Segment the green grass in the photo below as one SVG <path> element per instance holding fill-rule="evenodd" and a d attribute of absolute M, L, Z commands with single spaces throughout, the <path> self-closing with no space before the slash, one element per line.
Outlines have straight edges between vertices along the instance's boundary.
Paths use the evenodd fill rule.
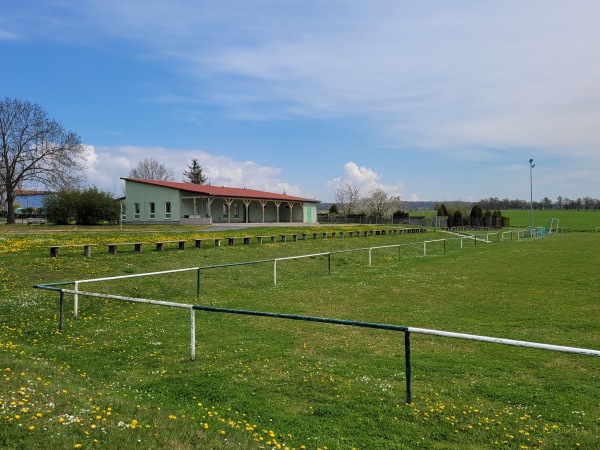
<path fill-rule="evenodd" d="M 572 231 L 595 231 L 597 227 L 600 227 L 600 211 L 553 210 L 533 210 L 534 226 L 548 227 L 551 218 L 559 219 L 559 227 L 569 228 Z M 528 227 L 531 223 L 531 210 L 506 210 L 502 212 L 502 215 L 510 218 L 510 225 L 513 227 Z"/>
<path fill-rule="evenodd" d="M 597 287 L 600 233 L 566 233 L 542 239 L 489 244 L 448 241 L 445 255 L 441 244 L 429 244 L 425 259 L 421 240 L 450 237 L 441 233 L 317 240 L 260 245 L 177 250 L 173 246 L 160 254 L 147 247 L 141 255 L 125 248 L 116 255 L 107 254 L 105 242 L 198 236 L 199 232 L 189 229 L 120 232 L 95 230 L 47 234 L 0 234 L 0 447 L 9 449 L 118 448 L 249 448 L 365 449 L 600 448 L 600 371 L 599 358 L 412 334 L 414 404 L 406 405 L 403 334 L 322 324 L 199 312 L 196 319 L 197 361 L 190 361 L 188 311 L 90 298 L 80 299 L 80 319 L 72 319 L 72 299 L 68 297 L 64 332 L 57 333 L 58 294 L 32 289 L 34 283 L 92 278 L 394 244 L 408 244 L 399 248 L 373 250 L 370 268 L 366 251 L 332 255 L 332 274 L 328 276 L 325 256 L 278 262 L 278 287 L 273 287 L 273 263 L 201 271 L 201 304 L 376 322 L 600 349 L 600 298 Z M 195 304 L 196 280 L 194 272 L 93 284 L 98 291 Z M 98 242 L 91 258 L 84 258 L 78 249 L 64 250 L 58 259 L 48 257 L 47 242 Z M 243 234 L 270 235 L 292 230 L 274 229 L 244 230 Z"/>

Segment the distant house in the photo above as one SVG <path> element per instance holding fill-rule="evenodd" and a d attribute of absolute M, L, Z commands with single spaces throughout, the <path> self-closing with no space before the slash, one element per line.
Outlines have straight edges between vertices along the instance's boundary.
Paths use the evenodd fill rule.
<path fill-rule="evenodd" d="M 15 202 L 18 203 L 21 210 L 27 208 L 42 208 L 44 198 L 54 193 L 50 191 L 28 190 L 24 190 L 20 189 L 15 192 Z"/>
<path fill-rule="evenodd" d="M 122 178 L 125 182 L 125 192 L 123 220 L 128 223 L 171 223 L 203 225 L 221 223 L 229 224 L 254 223 L 294 223 L 313 224 L 317 223 L 317 200 L 243 188 L 221 187 L 208 185 L 129 178 Z"/>

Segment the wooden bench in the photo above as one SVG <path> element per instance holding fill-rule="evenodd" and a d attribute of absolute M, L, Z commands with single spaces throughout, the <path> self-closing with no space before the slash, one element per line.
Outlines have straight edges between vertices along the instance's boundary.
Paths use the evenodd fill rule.
<path fill-rule="evenodd" d="M 114 254 L 116 254 L 118 246 L 131 245 L 135 246 L 134 247 L 135 252 L 141 253 L 144 242 L 130 242 L 126 243 L 122 242 L 117 242 L 119 243 L 111 243 L 107 244 L 109 253 Z"/>
<path fill-rule="evenodd" d="M 250 244 L 250 241 L 251 237 L 247 236 L 243 237 L 232 237 L 228 238 L 228 244 L 231 246 L 235 245 L 235 240 L 237 239 L 241 239 L 243 243 L 243 244 L 248 245 Z"/>
<path fill-rule="evenodd" d="M 180 250 L 185 250 L 186 240 L 171 240 L 169 241 L 164 241 L 156 242 L 156 251 L 163 251 L 165 243 L 166 244 L 168 244 L 177 243 Z"/>
<path fill-rule="evenodd" d="M 44 218 L 27 218 L 27 225 L 39 224 L 40 225 L 45 225 L 46 221 L 46 219 Z"/>
<path fill-rule="evenodd" d="M 263 240 L 270 239 L 271 244 L 272 243 L 275 243 L 276 239 L 276 236 L 256 236 L 258 244 L 262 244 L 263 242 Z"/>
<path fill-rule="evenodd" d="M 87 257 L 91 257 L 91 248 L 98 244 L 66 244 L 62 245 L 50 245 L 45 247 L 50 248 L 50 257 L 58 257 L 60 248 L 78 247 L 83 248 L 83 255 Z"/>

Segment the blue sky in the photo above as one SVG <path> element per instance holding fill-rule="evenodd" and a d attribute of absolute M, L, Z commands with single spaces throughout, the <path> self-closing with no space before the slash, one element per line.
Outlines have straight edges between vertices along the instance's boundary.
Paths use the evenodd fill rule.
<path fill-rule="evenodd" d="M 143 157 L 152 157 L 173 168 L 179 182 L 192 158 L 198 158 L 211 184 L 259 189 L 332 201 L 337 184 L 348 179 L 365 195 L 377 185 L 406 200 L 473 201 L 489 197 L 529 199 L 529 158 L 534 158 L 533 199 L 600 197 L 600 2 L 593 0 L 468 1 L 328 0 L 144 0 L 22 0 L 5 4 L 0 19 L 0 96 L 37 102 L 68 129 L 77 132 L 88 147 L 88 183 L 122 194 L 120 179 Z"/>

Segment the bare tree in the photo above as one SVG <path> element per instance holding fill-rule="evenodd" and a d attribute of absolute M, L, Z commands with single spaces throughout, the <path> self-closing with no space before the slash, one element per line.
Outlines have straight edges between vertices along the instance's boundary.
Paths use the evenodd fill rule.
<path fill-rule="evenodd" d="M 168 167 L 167 166 L 152 158 L 144 158 L 139 160 L 136 167 L 132 168 L 127 177 L 134 178 L 162 181 L 174 181 L 175 178 L 173 169 Z"/>
<path fill-rule="evenodd" d="M 30 102 L 6 97 L 0 101 L 0 183 L 4 188 L 7 204 L 7 224 L 14 223 L 14 206 L 15 192 L 19 186 L 28 183 L 41 184 L 50 189 L 62 189 L 74 186 L 83 179 L 85 149 L 78 135 L 73 132 L 65 130 L 61 123 L 50 117 L 42 107 Z"/>
<path fill-rule="evenodd" d="M 193 184 L 205 184 L 208 178 L 203 174 L 203 170 L 202 166 L 198 162 L 198 160 L 194 158 L 190 166 L 188 166 L 189 171 L 184 171 L 183 175 L 188 179 L 184 181 L 188 181 Z"/>
<path fill-rule="evenodd" d="M 360 200 L 360 188 L 355 186 L 349 181 L 345 180 L 342 184 L 338 185 L 335 191 L 335 200 L 340 206 L 346 216 L 350 215 L 355 211 Z"/>

